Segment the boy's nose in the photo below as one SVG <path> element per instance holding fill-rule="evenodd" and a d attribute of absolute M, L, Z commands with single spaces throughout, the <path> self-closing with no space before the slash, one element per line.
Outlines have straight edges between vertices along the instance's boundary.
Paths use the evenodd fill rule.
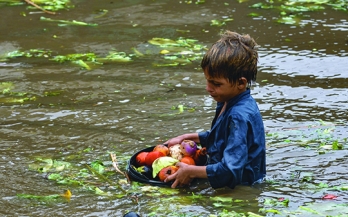
<path fill-rule="evenodd" d="M 208 82 L 207 81 L 206 88 L 205 87 L 206 91 L 210 93 L 211 91 L 212 93 L 212 89 Z"/>

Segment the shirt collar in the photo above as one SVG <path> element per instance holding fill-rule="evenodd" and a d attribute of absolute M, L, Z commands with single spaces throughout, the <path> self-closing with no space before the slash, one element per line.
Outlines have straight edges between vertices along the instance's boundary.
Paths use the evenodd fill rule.
<path fill-rule="evenodd" d="M 238 102 L 243 98 L 248 97 L 246 96 L 250 95 L 250 88 L 247 88 L 246 91 L 245 91 L 238 95 L 232 98 L 227 102 L 227 106 L 226 109 L 231 107 Z M 224 103 L 225 102 L 219 102 L 218 101 L 217 106 L 218 109 L 223 107 Z"/>

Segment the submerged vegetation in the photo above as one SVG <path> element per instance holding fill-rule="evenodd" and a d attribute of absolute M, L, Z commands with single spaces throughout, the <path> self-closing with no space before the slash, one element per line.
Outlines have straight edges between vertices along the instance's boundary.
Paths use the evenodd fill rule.
<path fill-rule="evenodd" d="M 74 7 L 70 0 L 0 0 L 0 6 L 3 5 L 11 6 L 28 5 L 28 9 L 31 10 L 37 10 L 39 9 L 47 11 L 53 11 L 66 10 Z"/>
<path fill-rule="evenodd" d="M 88 23 L 74 20 L 70 21 L 64 20 L 60 20 L 48 18 L 41 16 L 40 19 L 42 21 L 53 22 L 57 22 L 58 24 L 58 26 L 76 25 L 81 26 L 98 26 L 98 24 L 92 23 Z"/>
<path fill-rule="evenodd" d="M 19 194 L 17 196 L 23 199 L 30 199 L 42 203 L 65 202 L 61 199 L 69 200 L 75 188 L 78 193 L 82 190 L 93 192 L 97 195 L 110 199 L 129 199 L 135 205 L 139 204 L 143 198 L 151 198 L 154 204 L 174 204 L 178 207 L 193 207 L 197 204 L 210 204 L 214 207 L 215 213 L 210 213 L 210 216 L 237 216 L 250 217 L 263 216 L 268 213 L 278 214 L 280 216 L 286 216 L 290 215 L 295 216 L 307 215 L 314 216 L 321 216 L 327 213 L 337 213 L 330 216 L 339 216 L 344 213 L 348 213 L 348 206 L 343 204 L 336 204 L 330 201 L 338 197 L 333 194 L 325 194 L 327 191 L 334 192 L 343 192 L 348 190 L 348 185 L 332 186 L 321 184 L 316 186 L 310 185 L 304 188 L 308 191 L 322 191 L 325 195 L 322 197 L 330 202 L 302 204 L 296 210 L 291 210 L 289 206 L 290 199 L 282 197 L 277 198 L 261 197 L 255 202 L 231 197 L 230 195 L 224 196 L 213 196 L 202 194 L 197 194 L 193 191 L 189 190 L 183 191 L 179 189 L 173 189 L 166 187 L 160 187 L 139 183 L 134 181 L 129 183 L 126 177 L 121 174 L 116 173 L 111 160 L 107 158 L 108 153 L 89 163 L 85 163 L 81 152 L 74 156 L 65 156 L 76 163 L 59 160 L 37 158 L 35 163 L 30 165 L 31 170 L 44 174 L 47 180 L 52 181 L 71 189 L 64 194 L 45 195 Z M 150 205 L 146 208 L 149 211 L 148 216 L 156 216 L 159 212 L 164 215 L 179 216 L 190 214 L 189 216 L 198 216 L 197 211 L 192 213 L 184 209 L 178 209 L 175 213 L 164 206 Z M 259 214 L 248 211 L 243 212 L 242 210 L 251 203 L 256 203 L 258 200 L 259 208 Z M 119 165 L 125 167 L 127 160 L 131 156 L 122 156 L 120 153 Z M 84 150 L 83 152 L 89 151 L 91 150 Z"/>
<path fill-rule="evenodd" d="M 14 84 L 11 82 L 0 82 L 0 89 L 2 97 L 0 97 L 0 103 L 23 103 L 27 101 L 34 101 L 36 100 L 36 96 L 28 93 L 26 92 L 17 92 L 13 91 L 14 87 Z"/>
<path fill-rule="evenodd" d="M 214 207 L 215 212 L 209 214 L 209 216 L 229 216 L 256 217 L 268 215 L 287 216 L 342 216 L 348 213 L 348 204 L 332 203 L 333 200 L 339 199 L 340 195 L 348 191 L 348 183 L 342 183 L 338 185 L 333 185 L 329 182 L 315 182 L 315 177 L 310 173 L 303 173 L 299 179 L 278 180 L 273 178 L 266 179 L 265 188 L 286 188 L 286 186 L 297 186 L 304 191 L 323 195 L 312 203 L 300 203 L 296 201 L 292 201 L 291 197 L 286 195 L 277 197 L 261 196 L 253 201 L 233 197 L 229 194 L 223 194 L 224 189 L 216 189 L 217 195 L 198 193 L 196 188 L 173 189 L 166 187 L 159 187 L 133 181 L 123 172 L 127 166 L 128 160 L 132 157 L 119 153 L 108 151 L 100 157 L 92 149 L 88 148 L 67 155 L 63 153 L 55 158 L 36 157 L 33 163 L 29 165 L 30 170 L 41 174 L 47 180 L 66 187 L 69 191 L 64 194 L 44 195 L 20 194 L 16 196 L 22 199 L 30 199 L 32 203 L 36 201 L 40 203 L 59 203 L 74 200 L 73 193 L 87 191 L 110 200 L 121 199 L 126 199 L 136 206 L 142 204 L 142 200 L 151 199 L 152 203 L 147 205 L 142 212 L 147 212 L 149 216 L 155 216 L 159 213 L 169 216 L 198 216 L 203 215 L 193 207 L 203 204 Z M 306 129 L 302 129 L 302 133 L 297 129 L 297 137 L 293 133 L 286 138 L 278 133 L 267 134 L 275 145 L 285 145 L 291 142 L 303 146 L 300 140 L 306 140 L 316 144 L 316 149 L 320 149 L 323 143 L 327 144 L 332 143 L 332 129 L 336 124 L 319 121 L 318 124 L 312 125 Z M 258 212 L 245 211 L 245 207 L 251 205 L 260 207 Z M 347 138 L 338 142 L 342 145 L 337 151 L 347 148 Z M 174 204 L 178 209 L 174 212 L 162 204 Z M 308 138 L 303 137 L 308 134 L 307 130 L 313 131 Z M 335 151 L 334 145 L 330 150 Z M 193 211 L 189 211 L 191 206 Z"/>
<path fill-rule="evenodd" d="M 333 9 L 348 12 L 347 0 L 282 0 L 280 1 L 263 1 L 252 5 L 249 7 L 253 8 L 269 10 L 278 10 L 280 16 L 277 20 L 278 23 L 296 25 L 305 25 L 306 23 L 301 21 L 304 19 L 308 19 L 306 12 L 321 11 L 328 7 Z M 254 13 L 249 16 L 255 17 L 256 13 Z M 261 13 L 257 13 L 257 17 L 258 16 L 262 15 L 262 11 Z"/>
<path fill-rule="evenodd" d="M 292 128 L 280 131 L 281 132 L 268 133 L 267 136 L 268 146 L 279 146 L 295 144 L 304 147 L 311 149 L 315 149 L 320 154 L 324 154 L 328 151 L 334 150 L 339 150 L 346 149 L 347 141 L 348 138 L 337 138 L 333 137 L 333 133 L 336 127 L 345 126 L 344 123 L 336 122 L 338 123 L 326 122 L 320 120 L 317 124 L 312 125 L 304 127 Z"/>
<path fill-rule="evenodd" d="M 146 56 L 152 56 L 159 55 L 161 59 L 154 61 L 153 66 L 172 66 L 185 65 L 201 59 L 206 49 L 206 46 L 199 44 L 197 40 L 181 38 L 174 40 L 163 38 L 154 38 L 149 40 L 147 44 L 141 44 L 137 47 L 133 48 L 134 53 L 128 54 L 125 52 L 119 52 L 111 50 L 107 56 L 101 56 L 92 52 L 84 53 L 78 53 L 62 55 L 53 55 L 54 52 L 50 50 L 40 49 L 32 49 L 25 51 L 16 50 L 8 53 L 0 59 L 3 62 L 13 59 L 23 58 L 46 58 L 49 60 L 61 63 L 68 62 L 80 66 L 80 68 L 90 70 L 94 67 L 100 65 L 114 63 L 124 63 L 133 61 L 136 58 L 140 58 Z"/>
<path fill-rule="evenodd" d="M 116 152 L 117 156 L 117 162 L 112 158 L 114 150 L 100 154 L 88 148 L 81 151 L 72 150 L 67 153 L 63 151 L 56 156 L 37 156 L 29 166 L 31 172 L 25 175 L 36 173 L 42 175 L 42 182 L 49 182 L 68 189 L 65 193 L 59 192 L 50 195 L 28 194 L 23 193 L 16 195 L 18 199 L 30 203 L 34 206 L 53 203 L 67 203 L 71 200 L 77 200 L 76 196 L 87 192 L 105 200 L 122 200 L 122 203 L 130 203 L 150 216 L 158 216 L 158 212 L 165 216 L 189 217 L 194 216 L 224 217 L 297 216 L 324 216 L 339 217 L 346 216 L 348 212 L 348 203 L 340 203 L 343 195 L 347 195 L 348 183 L 341 182 L 332 183 L 328 180 L 316 179 L 316 173 L 302 171 L 299 176 L 293 167 L 283 169 L 290 171 L 291 175 L 283 179 L 270 176 L 262 186 L 271 192 L 276 188 L 285 193 L 276 197 L 274 193 L 259 196 L 253 200 L 246 200 L 238 196 L 232 197 L 219 188 L 214 195 L 206 189 L 195 188 L 180 189 L 152 186 L 132 181 L 122 172 L 131 156 Z M 54 64 L 60 64 L 64 67 L 75 67 L 84 70 L 92 70 L 105 64 L 130 64 L 135 61 L 144 58 L 151 59 L 153 67 L 174 67 L 189 64 L 200 61 L 207 48 L 197 40 L 182 37 L 174 39 L 155 37 L 132 48 L 130 52 L 110 50 L 106 50 L 104 55 L 90 51 L 83 53 L 60 53 L 49 48 L 45 49 L 14 50 L 0 56 L 0 62 L 24 62 L 28 60 L 32 61 L 50 62 Z M 283 128 L 277 131 L 267 133 L 268 148 L 273 148 L 293 146 L 302 150 L 310 150 L 317 156 L 327 156 L 334 152 L 340 153 L 347 150 L 348 139 L 345 134 L 340 137 L 334 136 L 337 129 L 346 125 L 346 123 L 319 121 L 313 125 L 290 128 Z M 279 17 L 275 18 L 279 24 L 294 25 L 305 25 L 303 20 L 308 18 L 310 12 L 323 10 L 327 8 L 347 12 L 347 0 L 282 0 L 280 1 L 263 1 L 250 6 L 259 13 L 250 13 L 250 17 L 263 16 L 264 10 L 274 10 L 279 12 Z M 39 93 L 31 93 L 16 86 L 16 82 L 0 82 L 0 103 L 21 104 L 34 102 L 39 104 L 40 97 L 50 97 L 54 100 L 64 92 L 62 90 L 46 91 Z M 0 6 L 28 5 L 27 10 L 31 12 L 40 9 L 51 11 L 68 10 L 74 7 L 69 0 L 30 0 L 40 7 L 38 8 L 22 0 L 0 0 Z M 88 22 L 47 18 L 41 15 L 40 21 L 60 27 L 67 26 L 74 28 L 101 28 L 97 22 Z M 195 108 L 181 104 L 172 107 L 170 113 L 158 115 L 162 117 L 179 115 L 185 112 L 194 112 Z M 211 28 L 219 28 L 234 20 L 224 15 L 225 19 L 215 19 L 210 22 Z M 293 200 L 291 190 L 296 188 L 295 194 L 303 192 L 305 196 L 299 200 Z M 186 4 L 194 4 L 198 7 L 206 2 L 201 0 L 183 2 Z M 93 18 L 97 18 L 107 15 L 108 10 L 103 9 Z M 245 5 L 248 1 L 239 0 Z M 251 212 L 250 207 L 258 210 Z M 168 203 L 174 210 L 168 209 Z M 204 210 L 208 206 L 212 211 Z"/>

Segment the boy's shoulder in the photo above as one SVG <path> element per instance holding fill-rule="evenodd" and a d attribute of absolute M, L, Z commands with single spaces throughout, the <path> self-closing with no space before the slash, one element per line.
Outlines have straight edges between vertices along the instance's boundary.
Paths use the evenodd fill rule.
<path fill-rule="evenodd" d="M 230 105 L 229 106 L 228 104 L 226 109 L 228 113 L 228 116 L 237 117 L 248 117 L 256 115 L 259 115 L 260 113 L 258 106 L 255 99 L 249 94 L 241 98 L 234 103 Z"/>
<path fill-rule="evenodd" d="M 227 108 L 236 107 L 247 107 L 256 105 L 256 103 L 255 99 L 251 96 L 250 91 L 251 90 L 246 90 L 246 91 L 242 93 L 230 100 L 227 104 Z"/>

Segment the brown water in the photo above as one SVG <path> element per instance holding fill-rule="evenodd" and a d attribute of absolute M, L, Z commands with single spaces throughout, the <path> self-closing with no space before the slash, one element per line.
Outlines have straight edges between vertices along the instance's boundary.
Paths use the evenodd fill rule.
<path fill-rule="evenodd" d="M 146 41 L 154 37 L 176 39 L 180 37 L 196 39 L 208 47 L 218 39 L 218 34 L 223 28 L 249 34 L 260 44 L 259 73 L 257 83 L 253 85 L 252 94 L 259 104 L 268 135 L 267 168 L 269 183 L 253 187 L 238 187 L 234 189 L 213 190 L 204 182 L 187 189 L 178 190 L 180 195 L 201 195 L 208 198 L 218 196 L 250 201 L 239 204 L 218 207 L 213 201 L 188 199 L 187 203 L 167 205 L 176 213 L 182 211 L 189 216 L 205 216 L 220 213 L 223 209 L 258 213 L 259 208 L 266 207 L 263 202 L 270 198 L 286 198 L 290 200 L 288 211 L 293 211 L 309 203 L 329 203 L 334 202 L 337 206 L 348 203 L 347 191 L 315 187 L 321 182 L 331 187 L 347 186 L 348 180 L 347 122 L 348 96 L 347 84 L 348 72 L 348 17 L 346 12 L 333 10 L 329 7 L 319 12 L 305 12 L 300 26 L 280 24 L 275 21 L 280 11 L 255 9 L 248 7 L 258 1 L 243 2 L 208 1 L 203 4 L 189 4 L 185 1 L 100 1 L 72 1 L 76 7 L 53 16 L 40 13 L 33 13 L 24 6 L 0 6 L 0 56 L 15 50 L 49 49 L 56 55 L 91 52 L 106 56 L 110 50 L 132 53 L 132 48 L 146 46 Z M 116 152 L 119 157 L 120 168 L 124 169 L 128 158 L 137 151 L 185 132 L 198 132 L 209 128 L 215 109 L 215 102 L 205 93 L 205 82 L 198 61 L 175 67 L 155 67 L 152 63 L 162 61 L 159 54 L 151 54 L 128 63 L 109 63 L 87 70 L 68 63 L 59 64 L 46 58 L 17 58 L 0 62 L 0 82 L 14 82 L 16 92 L 27 92 L 37 100 L 20 103 L 7 103 L 5 94 L 1 94 L 0 147 L 1 152 L 0 197 L 1 216 L 121 216 L 131 209 L 145 216 L 161 216 L 158 207 L 165 207 L 163 196 L 136 192 L 140 200 L 136 203 L 128 197 L 110 198 L 76 186 L 61 185 L 43 178 L 43 174 L 30 170 L 28 165 L 34 162 L 36 157 L 57 159 L 69 161 L 69 157 L 91 147 L 92 151 L 70 160 L 73 164 L 80 164 L 100 158 L 109 162 L 108 151 Z M 68 187 L 74 195 L 69 202 L 46 203 L 16 198 L 17 194 L 49 195 L 63 192 Z M 98 27 L 80 26 L 70 26 L 58 27 L 57 23 L 40 21 L 40 16 L 66 20 L 75 20 L 98 24 Z M 320 141 L 331 144 L 336 140 L 343 145 L 343 150 L 327 150 L 320 155 Z M 210 26 L 212 19 L 234 18 L 223 26 Z M 185 110 L 181 115 L 171 108 L 179 105 L 196 109 L 192 112 Z M 332 202 L 320 199 L 327 194 L 333 194 L 338 197 Z M 59 96 L 45 96 L 45 92 L 61 91 Z M 261 16 L 253 18 L 246 14 L 257 12 Z M 99 17 L 101 9 L 108 9 L 107 14 Z M 123 175 L 116 174 L 114 180 L 123 180 Z M 112 188 L 102 187 L 114 193 L 118 191 Z M 300 212 L 292 216 L 309 216 Z M 278 216 L 287 216 L 284 212 Z"/>

